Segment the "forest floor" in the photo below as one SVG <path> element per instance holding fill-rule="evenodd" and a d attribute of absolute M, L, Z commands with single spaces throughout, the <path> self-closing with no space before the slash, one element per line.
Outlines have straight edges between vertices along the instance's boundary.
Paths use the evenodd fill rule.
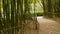
<path fill-rule="evenodd" d="M 53 20 L 44 18 L 42 16 L 40 17 L 41 16 L 37 17 L 37 18 L 39 25 L 39 34 L 60 34 L 60 23 L 57 22 Z"/>

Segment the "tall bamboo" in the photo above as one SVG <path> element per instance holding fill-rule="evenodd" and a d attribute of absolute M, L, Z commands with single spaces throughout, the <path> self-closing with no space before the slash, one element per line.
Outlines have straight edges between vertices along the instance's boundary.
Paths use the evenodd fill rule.
<path fill-rule="evenodd" d="M 3 31 L 3 27 L 2 23 L 3 25 L 2 20 L 2 15 L 1 10 L 2 12 L 1 8 L 2 10 L 2 4 L 1 6 L 2 0 L 0 0 L 0 34 L 2 34 L 1 30 L 2 31 Z"/>

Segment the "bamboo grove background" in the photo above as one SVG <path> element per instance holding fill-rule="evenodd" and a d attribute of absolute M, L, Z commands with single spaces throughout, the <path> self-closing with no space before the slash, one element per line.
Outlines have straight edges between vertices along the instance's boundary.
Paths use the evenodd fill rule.
<path fill-rule="evenodd" d="M 44 16 L 48 18 L 51 18 L 59 22 L 60 22 L 59 19 L 60 21 L 60 0 L 41 0 L 43 5 L 44 12 Z"/>
<path fill-rule="evenodd" d="M 30 13 L 30 8 L 31 6 L 30 6 L 30 3 L 33 3 L 31 1 L 33 1 L 35 3 L 35 1 L 34 0 L 31 0 L 31 1 L 28 0 L 0 0 L 0 34 L 37 34 L 37 20 L 36 20 L 36 14 L 34 13 L 33 16 L 31 15 L 31 13 Z M 36 10 L 34 9 L 34 11 Z M 35 5 L 35 4 L 34 4 Z M 32 17 L 33 17 L 33 18 Z M 36 33 L 35 33 L 36 32 Z"/>

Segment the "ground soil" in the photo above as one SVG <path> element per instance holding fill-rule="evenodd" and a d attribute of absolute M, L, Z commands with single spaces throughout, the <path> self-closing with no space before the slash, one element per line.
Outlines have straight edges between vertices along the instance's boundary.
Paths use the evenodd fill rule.
<path fill-rule="evenodd" d="M 53 20 L 44 18 L 41 16 L 37 17 L 37 18 L 39 25 L 39 34 L 60 34 L 60 23 Z"/>

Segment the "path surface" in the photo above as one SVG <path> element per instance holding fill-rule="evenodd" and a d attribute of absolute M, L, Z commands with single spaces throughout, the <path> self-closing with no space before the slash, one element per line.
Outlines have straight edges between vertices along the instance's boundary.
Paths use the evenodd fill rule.
<path fill-rule="evenodd" d="M 41 17 L 37 17 L 38 23 L 39 23 L 39 27 L 40 31 L 39 29 L 39 34 L 60 34 L 60 23 L 59 23 L 55 21 L 51 20 Z"/>

